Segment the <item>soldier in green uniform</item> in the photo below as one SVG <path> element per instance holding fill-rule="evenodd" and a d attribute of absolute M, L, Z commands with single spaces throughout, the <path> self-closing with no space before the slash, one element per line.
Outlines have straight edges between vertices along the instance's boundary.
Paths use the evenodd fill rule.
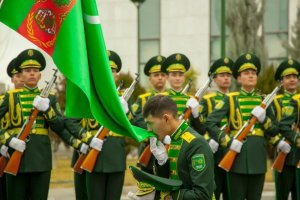
<path fill-rule="evenodd" d="M 259 74 L 261 66 L 259 60 L 256 55 L 247 53 L 240 56 L 236 61 L 233 67 L 233 75 L 241 86 L 240 91 L 227 94 L 224 99 L 219 102 L 208 117 L 206 122 L 206 126 L 211 138 L 217 142 L 222 146 L 226 147 L 227 146 L 238 154 L 229 173 L 229 183 L 231 198 L 232 199 L 242 200 L 240 199 L 256 200 L 261 198 L 266 170 L 266 166 L 267 154 L 265 137 L 270 136 L 274 136 L 278 131 L 278 125 L 273 111 L 270 107 L 266 110 L 259 106 L 264 98 L 256 92 L 255 87 L 257 83 L 257 75 Z M 251 116 L 255 116 L 257 121 L 248 134 L 245 140 L 241 142 L 233 138 L 243 125 Z M 220 123 L 225 116 L 229 119 L 229 137 L 224 131 L 220 130 Z"/>
<path fill-rule="evenodd" d="M 7 69 L 7 73 L 8 75 L 11 79 L 11 81 L 14 85 L 15 89 L 19 89 L 23 87 L 24 83 L 23 84 L 23 79 L 19 71 L 18 72 L 15 66 L 15 57 L 8 65 Z M 6 182 L 5 174 L 0 178 L 1 182 L 0 180 L 1 187 L 0 185 L 0 199 L 6 200 Z M 8 114 L 6 114 L 1 120 L 1 129 L 6 130 L 8 130 L 10 125 L 9 120 Z M 8 157 L 7 151 L 8 149 L 8 147 L 4 145 L 1 145 L 1 151 L 0 149 L 1 156 Z M 2 100 L 4 96 L 2 94 L 0 97 L 0 101 Z"/>
<path fill-rule="evenodd" d="M 125 173 L 126 165 L 125 138 L 121 135 L 110 131 L 104 140 L 93 137 L 89 145 L 91 147 L 96 149 L 102 153 L 99 155 L 92 173 L 86 173 L 86 183 L 88 198 L 90 200 L 106 199 L 109 200 L 119 200 L 121 196 Z M 121 69 L 122 65 L 121 59 L 117 53 L 113 51 L 108 51 L 109 61 L 114 79 L 117 84 L 118 80 L 118 74 Z M 100 126 L 96 121 L 86 120 L 88 127 L 86 127 L 87 130 L 91 130 L 94 135 Z M 121 91 L 119 94 L 121 103 L 123 108 L 123 112 L 127 113 L 129 112 L 129 108 L 127 103 L 123 97 L 121 97 Z"/>
<path fill-rule="evenodd" d="M 204 138 L 191 128 L 189 126 L 187 122 L 178 118 L 178 109 L 175 102 L 171 98 L 161 95 L 157 95 L 149 100 L 145 105 L 143 114 L 148 125 L 148 129 L 157 134 L 157 138 L 155 137 L 150 139 L 150 149 L 156 159 L 156 174 L 161 177 L 177 180 L 181 180 L 182 184 L 179 190 L 173 191 L 161 191 L 159 195 L 155 198 L 166 199 L 212 199 L 214 188 L 213 155 L 208 144 L 207 143 Z M 165 147 L 161 141 L 167 140 L 171 138 L 171 143 L 167 153 Z"/>
<path fill-rule="evenodd" d="M 43 98 L 39 96 L 40 92 L 37 85 L 41 77 L 41 71 L 45 68 L 46 64 L 44 56 L 39 51 L 32 49 L 27 49 L 19 54 L 16 59 L 15 65 L 22 75 L 24 83 L 24 88 L 8 91 L 0 105 L 0 119 L 8 112 L 10 121 L 10 130 L 0 129 L 0 143 L 10 147 L 9 153 L 12 153 L 11 149 L 23 152 L 23 155 L 17 176 L 7 174 L 7 197 L 12 200 L 27 199 L 47 199 L 52 165 L 51 145 L 48 133 L 48 126 L 57 133 L 67 142 L 74 141 L 71 135 L 63 131 L 64 127 L 63 121 L 61 117 L 59 106 L 54 95 L 49 95 L 49 98 Z M 26 143 L 18 139 L 17 135 L 20 131 L 23 124 L 29 116 L 33 106 L 40 111 L 33 126 L 28 139 Z"/>
<path fill-rule="evenodd" d="M 296 177 L 297 164 L 300 160 L 300 136 L 298 132 L 299 123 L 298 122 L 299 118 L 298 114 L 299 104 L 299 96 L 300 95 L 296 94 L 297 90 L 297 85 L 298 81 L 299 71 L 300 64 L 295 60 L 291 59 L 287 59 L 280 64 L 277 70 L 275 75 L 275 79 L 281 81 L 284 88 L 284 94 L 278 95 L 274 101 L 276 112 L 277 120 L 281 120 L 280 123 L 280 134 L 276 137 L 274 142 L 276 146 L 277 151 L 282 151 L 287 154 L 284 167 L 281 173 L 276 172 L 275 176 L 276 190 L 277 199 L 283 200 L 287 200 L 289 196 L 289 193 L 291 193 L 292 199 L 296 200 L 300 198 L 299 194 L 300 192 L 300 183 L 297 183 Z M 282 135 L 289 143 L 282 139 Z"/>
<path fill-rule="evenodd" d="M 176 53 L 171 55 L 163 62 L 162 67 L 162 71 L 166 73 L 168 76 L 168 81 L 170 85 L 170 89 L 167 91 L 170 98 L 175 101 L 176 104 L 178 109 L 178 115 L 180 116 L 186 108 L 186 107 L 190 107 L 192 110 L 192 117 L 194 118 L 198 118 L 199 116 L 199 103 L 196 99 L 185 94 L 182 94 L 182 92 L 184 85 L 183 85 L 185 81 L 185 73 L 189 70 L 190 66 L 190 62 L 188 58 L 184 54 Z"/>
<path fill-rule="evenodd" d="M 216 104 L 224 98 L 226 93 L 228 93 L 231 82 L 233 61 L 230 58 L 226 57 L 225 58 L 221 58 L 215 61 L 210 68 L 209 75 L 214 74 L 213 78 L 215 85 L 216 83 L 217 90 L 211 93 L 204 96 L 200 102 L 200 116 L 201 128 L 200 130 L 196 129 L 195 130 L 205 137 L 209 144 L 214 154 L 215 166 L 215 171 L 214 169 L 215 177 L 216 189 L 214 193 L 216 198 L 216 199 L 220 199 L 220 195 L 222 194 L 224 200 L 229 199 L 227 179 L 227 175 L 226 171 L 218 167 L 218 164 L 226 153 L 226 149 L 218 144 L 218 142 L 211 138 L 210 139 L 206 130 L 205 121 L 208 116 L 212 111 Z M 225 115 L 218 125 L 219 127 L 223 127 L 224 125 L 228 124 L 228 119 Z"/>

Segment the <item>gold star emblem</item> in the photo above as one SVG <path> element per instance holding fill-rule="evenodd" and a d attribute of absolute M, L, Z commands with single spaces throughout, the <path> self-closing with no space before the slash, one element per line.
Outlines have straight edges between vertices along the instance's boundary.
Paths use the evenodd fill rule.
<path fill-rule="evenodd" d="M 30 57 L 34 55 L 34 54 L 33 50 L 29 49 L 31 50 L 28 50 L 28 54 Z"/>
<path fill-rule="evenodd" d="M 224 59 L 224 63 L 227 64 L 229 63 L 229 60 L 226 56 Z"/>
<path fill-rule="evenodd" d="M 180 54 L 177 54 L 175 58 L 178 62 L 179 61 L 182 59 Z"/>
<path fill-rule="evenodd" d="M 161 56 L 157 56 L 157 60 L 158 62 L 162 62 L 162 57 Z"/>
<path fill-rule="evenodd" d="M 294 63 L 292 59 L 289 59 L 288 62 L 289 65 L 293 65 L 293 63 Z"/>
<path fill-rule="evenodd" d="M 108 49 L 107 51 L 108 57 L 112 56 L 111 55 L 111 53 Z"/>

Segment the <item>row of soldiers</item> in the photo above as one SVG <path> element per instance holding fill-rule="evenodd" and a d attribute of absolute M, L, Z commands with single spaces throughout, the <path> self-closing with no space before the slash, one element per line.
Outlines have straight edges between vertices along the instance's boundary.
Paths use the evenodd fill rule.
<path fill-rule="evenodd" d="M 275 79 L 282 82 L 285 93 L 277 96 L 272 106 L 265 110 L 259 106 L 264 97 L 255 90 L 257 79 L 261 67 L 259 59 L 253 54 L 244 54 L 234 62 L 228 58 L 222 58 L 213 63 L 210 69 L 210 75 L 217 86 L 217 91 L 204 96 L 200 101 L 182 92 L 184 86 L 185 74 L 190 68 L 190 61 L 185 55 L 177 53 L 166 58 L 156 55 L 145 64 L 144 73 L 148 76 L 152 88 L 150 92 L 140 95 L 135 103 L 130 106 L 119 93 L 123 110 L 131 119 L 132 124 L 151 130 L 157 134 L 158 140 L 153 138 L 140 144 L 140 154 L 149 144 L 153 157 L 148 166 L 140 166 L 146 174 L 154 174 L 153 166 L 157 174 L 173 180 L 182 180 L 182 185 L 174 191 L 165 190 L 155 185 L 156 176 L 151 176 L 150 181 L 140 179 L 137 193 L 130 193 L 128 198 L 135 199 L 163 198 L 168 199 L 210 199 L 214 196 L 219 200 L 221 193 L 224 199 L 260 199 L 263 187 L 266 170 L 266 143 L 270 142 L 279 150 L 289 154 L 282 173 L 276 173 L 276 189 L 278 199 L 286 199 L 291 190 L 293 199 L 297 199 L 296 166 L 299 156 L 300 137 L 294 128 L 298 126 L 298 97 L 296 90 L 299 72 L 299 63 L 291 59 L 284 61 L 277 69 Z M 51 149 L 48 134 L 48 127 L 55 131 L 65 142 L 74 147 L 72 166 L 78 158 L 79 153 L 86 153 L 91 147 L 101 152 L 93 172 L 74 173 L 76 199 L 120 199 L 126 166 L 125 144 L 124 137 L 111 131 L 103 140 L 93 137 L 102 125 L 92 119 L 70 119 L 63 116 L 53 93 L 47 98 L 41 98 L 37 84 L 41 77 L 40 72 L 47 66 L 44 57 L 38 50 L 29 49 L 20 53 L 9 65 L 8 72 L 15 84 L 16 89 L 7 92 L 1 100 L 0 107 L 1 128 L 0 137 L 2 156 L 8 157 L 15 150 L 24 153 L 17 176 L 7 174 L 0 180 L 7 187 L 0 193 L 10 199 L 47 199 L 51 170 Z M 16 136 L 34 106 L 40 111 L 29 138 L 25 143 Z M 239 153 L 231 170 L 229 173 L 216 166 L 229 148 Z M 233 137 L 250 116 L 256 116 L 257 121 L 243 142 Z M 108 51 L 108 56 L 114 80 L 118 83 L 118 74 L 122 66 L 121 58 L 114 51 Z M 239 92 L 228 93 L 232 75 L 236 78 L 241 87 Z M 191 110 L 191 116 L 187 122 L 179 118 L 188 106 Z M 167 152 L 162 142 L 168 134 L 171 138 L 169 150 Z M 167 79 L 170 85 L 170 90 L 165 87 Z M 220 129 L 225 124 L 227 129 Z"/>

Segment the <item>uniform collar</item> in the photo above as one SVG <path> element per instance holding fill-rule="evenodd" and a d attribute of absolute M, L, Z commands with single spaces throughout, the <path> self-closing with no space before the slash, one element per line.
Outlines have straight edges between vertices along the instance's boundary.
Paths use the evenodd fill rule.
<path fill-rule="evenodd" d="M 30 92 L 39 92 L 39 90 L 37 86 L 33 88 L 27 87 L 29 86 L 24 85 L 23 89 L 25 90 L 23 91 Z"/>
<path fill-rule="evenodd" d="M 177 91 L 173 90 L 175 89 L 170 88 L 169 90 L 170 94 L 175 95 L 181 95 L 181 91 L 183 90 Z"/>
<path fill-rule="evenodd" d="M 254 96 L 256 94 L 256 90 L 254 88 L 252 91 L 248 92 L 242 88 L 240 89 L 240 93 L 241 95 L 250 96 Z"/>
<path fill-rule="evenodd" d="M 171 139 L 174 140 L 178 140 L 179 137 L 186 131 L 189 126 L 187 122 L 184 120 L 182 122 L 178 127 L 171 135 Z"/>
<path fill-rule="evenodd" d="M 294 93 L 289 92 L 286 90 L 284 90 L 284 96 L 287 97 L 291 98 L 293 96 L 297 93 L 297 91 L 293 92 Z"/>
<path fill-rule="evenodd" d="M 221 90 L 216 90 L 217 97 L 218 96 L 225 96 L 227 94 L 220 91 Z"/>

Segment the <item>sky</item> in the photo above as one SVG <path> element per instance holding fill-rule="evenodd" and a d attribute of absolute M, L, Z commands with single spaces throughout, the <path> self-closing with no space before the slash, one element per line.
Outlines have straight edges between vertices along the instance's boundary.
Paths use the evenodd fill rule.
<path fill-rule="evenodd" d="M 8 65 L 10 61 L 14 58 L 21 52 L 24 50 L 29 48 L 40 49 L 14 31 L 8 28 L 7 26 L 0 22 L 0 83 L 5 83 L 7 89 L 12 89 L 14 88 L 12 84 L 11 85 L 10 77 L 7 75 L 6 70 Z M 42 73 L 42 78 L 39 84 L 39 87 L 42 88 L 45 86 L 45 81 L 50 80 L 53 73 L 52 69 L 56 69 L 56 67 L 52 60 L 53 59 L 44 52 L 42 52 L 44 55 L 46 59 L 46 68 Z"/>

